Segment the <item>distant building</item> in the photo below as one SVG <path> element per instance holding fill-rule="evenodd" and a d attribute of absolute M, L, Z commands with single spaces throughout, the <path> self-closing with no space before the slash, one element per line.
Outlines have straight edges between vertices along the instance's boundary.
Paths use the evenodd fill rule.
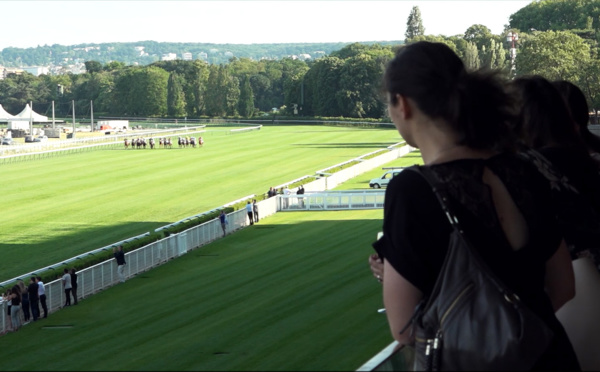
<path fill-rule="evenodd" d="M 188 61 L 193 59 L 192 54 L 193 53 L 187 52 L 183 53 L 182 56 L 183 60 L 184 60 Z"/>
<path fill-rule="evenodd" d="M 174 53 L 166 53 L 168 54 L 163 54 L 161 58 L 162 61 L 166 61 L 175 60 L 177 59 L 177 55 Z"/>
<path fill-rule="evenodd" d="M 9 74 L 13 73 L 19 75 L 21 75 L 24 71 L 24 70 L 20 68 L 16 68 L 6 67 L 0 66 L 0 80 L 3 79 L 5 79 L 8 75 Z"/>
<path fill-rule="evenodd" d="M 87 46 L 89 47 L 79 48 L 73 48 L 74 51 L 83 51 L 88 52 L 92 50 L 100 50 L 100 47 L 98 46 Z"/>
<path fill-rule="evenodd" d="M 46 75 L 50 74 L 49 73 L 49 69 L 48 67 L 40 66 L 31 66 L 29 67 L 23 67 L 23 70 L 35 76 Z"/>
<path fill-rule="evenodd" d="M 307 60 L 311 59 L 312 58 L 310 54 L 303 53 L 305 54 L 299 54 L 297 58 L 304 61 Z"/>
<path fill-rule="evenodd" d="M 137 55 L 142 56 L 146 56 L 149 54 L 144 51 L 145 47 L 143 46 L 137 46 L 133 48 L 140 54 Z"/>
<path fill-rule="evenodd" d="M 234 54 L 232 52 L 228 51 L 224 53 L 225 56 L 230 58 L 234 56 Z"/>
<path fill-rule="evenodd" d="M 197 59 L 205 61 L 209 60 L 208 59 L 208 54 L 205 52 L 201 52 L 197 54 Z"/>

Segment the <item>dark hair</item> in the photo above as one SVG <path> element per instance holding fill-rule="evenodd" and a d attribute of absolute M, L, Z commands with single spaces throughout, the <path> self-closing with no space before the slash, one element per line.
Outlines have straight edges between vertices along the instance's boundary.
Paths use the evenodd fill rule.
<path fill-rule="evenodd" d="M 384 90 L 389 94 L 390 104 L 394 105 L 398 103 L 396 93 L 412 99 L 423 113 L 432 118 L 440 118 L 447 122 L 453 131 L 458 134 L 458 144 L 480 149 L 508 150 L 512 148 L 514 138 L 509 125 L 514 118 L 513 106 L 510 97 L 506 94 L 505 85 L 497 72 L 489 71 L 468 72 L 460 58 L 445 44 L 421 41 L 401 47 L 388 65 L 384 75 Z"/>
<path fill-rule="evenodd" d="M 577 127 L 580 137 L 588 148 L 596 152 L 600 152 L 600 138 L 592 133 L 590 131 L 588 127 L 589 119 L 589 107 L 585 96 L 581 89 L 571 82 L 563 80 L 559 80 L 552 83 L 561 94 L 566 101 L 570 111 L 574 123 Z"/>
<path fill-rule="evenodd" d="M 514 129 L 518 136 L 526 145 L 538 149 L 550 146 L 581 146 L 581 142 L 576 132 L 568 106 L 559 91 L 546 79 L 537 75 L 518 77 L 510 84 L 509 92 L 517 98 L 519 113 Z"/>

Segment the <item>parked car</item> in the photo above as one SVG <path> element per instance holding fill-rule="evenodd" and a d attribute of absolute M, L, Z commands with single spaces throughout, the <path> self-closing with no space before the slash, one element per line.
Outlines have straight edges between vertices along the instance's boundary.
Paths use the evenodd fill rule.
<path fill-rule="evenodd" d="M 2 138 L 1 145 L 14 145 L 15 143 L 13 139 L 11 138 Z"/>
<path fill-rule="evenodd" d="M 33 142 L 46 142 L 48 141 L 48 137 L 44 135 L 42 136 L 38 136 L 33 139 Z"/>
<path fill-rule="evenodd" d="M 378 189 L 382 187 L 387 186 L 391 179 L 399 174 L 403 169 L 404 168 L 399 168 L 397 169 L 389 170 L 384 173 L 381 177 L 372 179 L 370 180 L 369 185 L 371 188 L 375 188 Z"/>

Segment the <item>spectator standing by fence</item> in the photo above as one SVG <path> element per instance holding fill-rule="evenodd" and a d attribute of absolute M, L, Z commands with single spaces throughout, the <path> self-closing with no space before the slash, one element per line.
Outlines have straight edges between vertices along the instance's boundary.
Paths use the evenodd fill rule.
<path fill-rule="evenodd" d="M 256 224 L 259 220 L 258 206 L 255 198 L 253 201 L 253 215 L 254 221 Z"/>
<path fill-rule="evenodd" d="M 24 324 L 28 323 L 29 322 L 31 318 L 30 305 L 29 298 L 29 294 L 25 285 L 23 281 L 21 280 L 20 279 L 18 285 L 21 292 L 21 301 L 24 318 Z"/>
<path fill-rule="evenodd" d="M 77 277 L 76 270 L 77 269 L 73 268 L 70 270 L 71 282 L 72 290 L 71 292 L 73 297 L 74 303 L 74 305 L 77 305 L 78 301 L 77 296 Z"/>
<path fill-rule="evenodd" d="M 14 285 L 8 298 L 12 301 L 11 310 L 11 320 L 14 333 L 21 327 L 21 321 L 20 317 L 21 307 L 21 293 L 18 285 Z"/>
<path fill-rule="evenodd" d="M 44 318 L 47 318 L 48 312 L 46 301 L 45 287 L 41 277 L 37 275 L 36 280 L 36 282 L 38 286 L 38 293 L 39 301 L 41 305 L 44 312 Z"/>
<path fill-rule="evenodd" d="M 114 257 L 115 257 L 118 267 L 118 274 L 120 282 L 123 283 L 125 282 L 125 277 L 124 270 L 126 263 L 122 245 L 120 245 L 117 252 L 114 247 L 113 249 Z"/>
<path fill-rule="evenodd" d="M 304 189 L 303 185 L 300 185 L 296 193 L 298 195 L 304 195 L 305 190 Z M 298 199 L 299 204 L 300 208 L 304 208 L 303 197 L 304 196 L 299 196 Z"/>
<path fill-rule="evenodd" d="M 39 297 L 38 292 L 39 288 L 34 275 L 30 279 L 30 283 L 27 288 L 29 296 L 29 302 L 31 310 L 31 314 L 33 317 L 33 321 L 37 321 L 39 317 Z"/>
<path fill-rule="evenodd" d="M 223 232 L 223 236 L 227 235 L 226 234 L 226 227 L 228 223 L 227 218 L 224 211 L 225 210 L 221 210 L 219 217 L 219 218 Z"/>
<path fill-rule="evenodd" d="M 287 208 L 289 204 L 289 196 L 291 193 L 291 192 L 288 186 L 286 185 L 284 190 L 283 188 L 283 193 L 286 197 L 283 199 L 284 207 Z"/>
<path fill-rule="evenodd" d="M 9 288 L 3 295 L 3 301 L 7 303 L 7 318 L 6 316 L 7 321 L 7 325 L 6 329 L 8 332 L 12 331 L 12 323 L 11 319 L 12 319 L 11 315 L 12 309 L 12 290 Z"/>
<path fill-rule="evenodd" d="M 72 305 L 71 304 L 71 292 L 72 288 L 71 277 L 68 269 L 64 268 L 64 274 L 62 278 L 62 283 L 65 295 L 65 302 L 64 307 Z"/>
<path fill-rule="evenodd" d="M 250 223 L 250 225 L 252 225 L 254 224 L 253 217 L 253 210 L 252 205 L 250 201 L 251 200 L 248 200 L 246 205 L 246 209 L 247 213 Z"/>

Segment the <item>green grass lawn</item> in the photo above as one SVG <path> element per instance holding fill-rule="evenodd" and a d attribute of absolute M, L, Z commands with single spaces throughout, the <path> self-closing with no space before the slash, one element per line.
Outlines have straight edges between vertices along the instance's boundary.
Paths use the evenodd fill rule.
<path fill-rule="evenodd" d="M 376 234 L 381 228 L 382 210 L 318 212 L 282 212 L 262 220 L 257 224 L 221 239 L 82 301 L 77 305 L 51 314 L 49 318 L 25 326 L 18 332 L 0 337 L 0 370 L 86 370 L 145 370 L 294 371 L 355 370 L 392 341 L 385 315 L 376 312 L 382 307 L 381 286 L 371 275 L 366 261 Z"/>
<path fill-rule="evenodd" d="M 205 145 L 201 148 L 140 150 L 134 149 L 115 149 L 72 154 L 45 159 L 0 165 L 3 190 L 3 202 L 0 217 L 0 282 L 14 277 L 145 232 L 152 231 L 156 228 L 217 207 L 248 195 L 266 193 L 270 186 L 276 186 L 322 169 L 388 146 L 401 140 L 395 129 L 372 129 L 340 127 L 285 125 L 287 126 L 267 126 L 260 130 L 236 135 L 224 135 L 222 131 L 204 133 Z"/>

